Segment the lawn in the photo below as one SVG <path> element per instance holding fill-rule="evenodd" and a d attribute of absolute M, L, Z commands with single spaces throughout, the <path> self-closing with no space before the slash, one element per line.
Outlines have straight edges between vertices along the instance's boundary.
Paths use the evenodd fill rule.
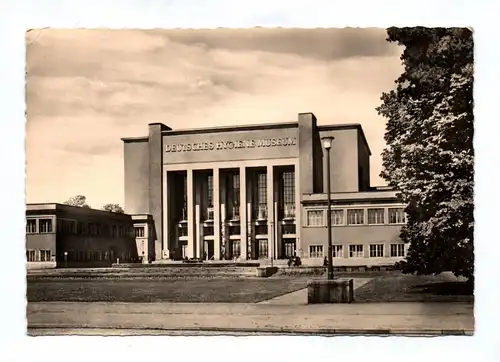
<path fill-rule="evenodd" d="M 112 302 L 206 302 L 251 303 L 259 302 L 305 288 L 311 277 L 284 277 L 264 279 L 231 277 L 187 277 L 165 276 L 125 278 L 123 276 L 106 277 L 95 276 L 91 279 L 71 276 L 57 278 L 51 277 L 27 277 L 27 297 L 29 302 L 54 301 L 89 302 L 105 301 Z M 405 275 L 398 271 L 390 272 L 340 273 L 335 276 L 346 278 L 374 278 L 366 284 L 355 290 L 355 303 L 374 302 L 473 302 L 474 298 L 471 286 L 449 274 L 443 274 L 436 276 L 423 276 Z"/>
<path fill-rule="evenodd" d="M 93 280 L 75 279 L 53 279 L 51 280 L 28 280 L 27 287 L 27 298 L 29 302 L 54 301 L 89 302 L 105 301 L 110 302 L 202 302 L 255 303 L 307 287 L 307 280 L 281 279 L 166 279 L 162 280 L 140 279 L 97 279 Z"/>
<path fill-rule="evenodd" d="M 355 291 L 355 302 L 474 302 L 473 287 L 464 281 L 459 280 L 450 274 L 442 274 L 435 276 L 426 276 L 406 275 L 395 271 L 375 278 Z"/>

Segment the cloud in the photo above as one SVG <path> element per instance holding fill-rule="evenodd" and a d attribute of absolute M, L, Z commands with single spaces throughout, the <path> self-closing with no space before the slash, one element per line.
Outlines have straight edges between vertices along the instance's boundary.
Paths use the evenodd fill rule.
<path fill-rule="evenodd" d="M 273 53 L 294 54 L 303 57 L 329 61 L 342 58 L 361 56 L 383 56 L 396 54 L 397 48 L 392 44 L 385 41 L 385 29 L 375 28 L 366 29 L 358 28 L 331 29 L 327 28 L 310 29 L 282 28 L 273 29 L 263 28 L 255 28 L 253 29 L 215 29 L 210 31 L 202 30 L 175 30 L 171 31 L 155 30 L 154 34 L 182 44 L 200 46 L 209 49 L 224 49 L 234 51 L 261 51 Z"/>
<path fill-rule="evenodd" d="M 401 72 L 398 47 L 387 43 L 383 29 L 328 29 L 174 30 L 61 30 L 49 29 L 27 33 L 27 109 L 28 113 L 27 134 L 27 200 L 62 200 L 81 192 L 99 204 L 123 201 L 123 166 L 121 137 L 146 135 L 148 122 L 162 122 L 173 128 L 183 128 L 232 125 L 296 120 L 297 113 L 311 111 L 317 114 L 320 124 L 358 122 L 362 124 L 372 149 L 372 179 L 377 180 L 381 168 L 379 155 L 383 148 L 384 121 L 375 112 L 381 93 L 392 88 L 395 79 Z M 96 175 L 104 177 L 105 186 L 95 182 Z M 101 193 L 104 186 L 113 188 L 110 194 Z M 64 187 L 55 186 L 60 182 L 66 183 Z"/>

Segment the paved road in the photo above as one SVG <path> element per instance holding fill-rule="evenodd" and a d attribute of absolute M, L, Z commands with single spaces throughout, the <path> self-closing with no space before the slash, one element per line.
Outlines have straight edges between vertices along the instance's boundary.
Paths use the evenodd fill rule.
<path fill-rule="evenodd" d="M 245 334 L 259 332 L 342 334 L 362 333 L 399 334 L 472 334 L 474 327 L 473 304 L 465 303 L 378 303 L 314 305 L 296 305 L 225 303 L 90 303 L 48 302 L 48 303 L 28 303 L 28 328 L 32 335 L 53 331 L 71 331 L 84 329 L 89 333 L 93 331 L 106 330 L 108 334 L 128 334 L 123 332 L 129 330 L 145 334 L 172 334 L 186 332 L 194 333 L 217 332 L 227 334 L 228 332 Z"/>

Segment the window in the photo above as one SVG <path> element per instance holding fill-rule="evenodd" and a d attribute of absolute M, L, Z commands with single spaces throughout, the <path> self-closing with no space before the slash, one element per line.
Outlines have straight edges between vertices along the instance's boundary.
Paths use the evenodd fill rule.
<path fill-rule="evenodd" d="M 145 235 L 145 228 L 143 227 L 135 227 L 135 235 L 136 239 L 138 237 L 144 237 Z"/>
<path fill-rule="evenodd" d="M 254 192 L 254 211 L 256 219 L 267 219 L 267 174 L 264 172 L 260 172 L 256 174 L 256 180 L 257 186 Z"/>
<path fill-rule="evenodd" d="M 123 226 L 120 225 L 119 228 L 119 235 L 117 236 L 121 237 L 124 236 L 124 230 Z"/>
<path fill-rule="evenodd" d="M 349 225 L 359 225 L 364 224 L 364 210 L 362 209 L 348 209 L 347 212 L 347 220 Z"/>
<path fill-rule="evenodd" d="M 213 174 L 205 174 L 206 182 L 202 187 L 203 188 L 203 192 L 206 198 L 206 204 L 203 208 L 201 217 L 203 217 L 205 221 L 210 221 L 214 220 L 214 209 L 213 205 L 214 195 L 214 189 Z"/>
<path fill-rule="evenodd" d="M 89 232 L 89 228 L 88 224 L 81 222 L 83 223 L 79 223 L 79 226 L 81 235 L 87 235 Z"/>
<path fill-rule="evenodd" d="M 377 208 L 375 209 L 368 209 L 368 224 L 384 224 L 384 215 L 385 211 L 384 208 Z"/>
<path fill-rule="evenodd" d="M 43 233 L 48 233 L 52 232 L 52 219 L 40 219 L 39 222 L 40 232 Z"/>
<path fill-rule="evenodd" d="M 75 234 L 77 229 L 75 220 L 71 220 L 58 218 L 57 221 L 57 228 L 58 232 L 65 234 Z"/>
<path fill-rule="evenodd" d="M 94 236 L 98 235 L 98 225 L 95 223 L 89 223 L 89 231 L 90 235 Z"/>
<path fill-rule="evenodd" d="M 310 226 L 324 226 L 324 210 L 308 210 L 307 213 L 307 225 Z"/>
<path fill-rule="evenodd" d="M 26 226 L 26 233 L 36 233 L 36 220 L 34 219 L 27 219 Z"/>
<path fill-rule="evenodd" d="M 359 258 L 363 257 L 363 245 L 350 245 L 349 248 L 349 257 L 352 258 Z"/>
<path fill-rule="evenodd" d="M 208 235 L 214 235 L 214 229 L 213 225 L 211 226 L 204 227 L 204 235 L 210 236 Z"/>
<path fill-rule="evenodd" d="M 40 261 L 45 262 L 46 262 L 50 261 L 51 257 L 51 251 L 49 250 L 40 250 Z"/>
<path fill-rule="evenodd" d="M 371 245 L 370 246 L 370 257 L 383 257 L 384 255 L 384 245 L 382 244 L 373 244 Z"/>
<path fill-rule="evenodd" d="M 389 223 L 392 224 L 402 224 L 406 223 L 406 216 L 404 210 L 404 208 L 389 208 L 388 212 L 389 216 Z"/>
<path fill-rule="evenodd" d="M 28 262 L 32 262 L 36 261 L 36 257 L 35 250 L 27 250 L 26 252 L 27 260 Z"/>
<path fill-rule="evenodd" d="M 207 178 L 207 201 L 208 207 L 213 207 L 213 175 L 208 175 Z"/>
<path fill-rule="evenodd" d="M 322 258 L 323 256 L 323 246 L 321 245 L 311 245 L 310 244 L 309 249 L 310 258 Z"/>
<path fill-rule="evenodd" d="M 112 227 L 112 232 L 111 236 L 113 237 L 116 237 L 117 235 L 117 227 L 118 226 L 114 225 Z"/>
<path fill-rule="evenodd" d="M 344 223 L 344 210 L 331 210 L 331 224 L 334 225 L 343 225 Z"/>
<path fill-rule="evenodd" d="M 341 245 L 332 245 L 332 250 L 333 258 L 343 258 L 343 246 Z"/>
<path fill-rule="evenodd" d="M 405 257 L 404 244 L 391 244 L 391 257 Z"/>
<path fill-rule="evenodd" d="M 286 171 L 282 173 L 283 197 L 283 209 L 285 218 L 290 217 L 295 217 L 295 171 Z"/>
<path fill-rule="evenodd" d="M 239 173 L 231 173 L 228 177 L 228 184 L 229 182 L 228 189 L 228 214 L 229 218 L 235 220 L 239 219 L 239 215 L 240 211 L 239 207 L 240 203 L 240 177 Z"/>

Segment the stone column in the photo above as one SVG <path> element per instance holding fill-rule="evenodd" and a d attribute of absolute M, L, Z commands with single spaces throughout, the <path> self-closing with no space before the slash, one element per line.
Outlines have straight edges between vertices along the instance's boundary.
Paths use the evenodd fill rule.
<path fill-rule="evenodd" d="M 219 173 L 220 201 L 220 226 L 221 230 L 220 251 L 220 260 L 225 260 L 227 255 L 227 251 L 229 246 L 229 236 L 227 235 L 226 218 L 227 213 L 226 196 L 226 187 L 224 179 L 221 184 L 221 176 L 224 177 L 226 176 L 221 172 Z"/>
<path fill-rule="evenodd" d="M 188 232 L 187 255 L 188 258 L 193 258 L 195 255 L 195 223 L 194 216 L 195 218 L 194 201 L 194 194 L 193 173 L 193 169 L 187 169 L 187 204 Z"/>
<path fill-rule="evenodd" d="M 274 258 L 274 250 L 275 232 L 276 224 L 275 226 L 274 203 L 274 168 L 272 165 L 268 165 L 267 168 L 267 211 L 268 215 L 267 219 L 268 223 L 268 255 L 269 259 Z"/>
<path fill-rule="evenodd" d="M 195 206 L 195 256 L 197 258 L 202 258 L 203 256 L 203 245 L 202 247 L 203 239 L 202 233 L 201 214 L 201 208 L 199 204 L 198 204 L 196 205 Z"/>
<path fill-rule="evenodd" d="M 164 189 L 163 218 L 163 232 L 162 255 L 162 259 L 168 259 L 170 256 L 170 252 L 172 247 L 170 237 L 170 225 L 169 221 L 171 208 L 169 202 L 172 198 L 170 189 L 168 181 L 169 177 L 168 176 L 168 171 L 165 171 L 163 175 L 164 181 Z"/>
<path fill-rule="evenodd" d="M 247 259 L 252 259 L 253 248 L 252 243 L 253 243 L 252 216 L 252 204 L 249 202 L 247 202 L 247 224 L 245 225 L 247 232 L 247 243 L 246 247 L 247 253 Z"/>
<path fill-rule="evenodd" d="M 221 235 L 221 218 L 220 195 L 219 170 L 218 168 L 213 168 L 213 196 L 214 218 L 214 260 L 220 260 L 221 254 L 220 255 Z"/>
<path fill-rule="evenodd" d="M 220 251 L 220 260 L 224 260 L 226 259 L 228 244 L 228 238 L 226 225 L 226 210 L 225 205 L 224 203 L 220 205 L 220 222 L 221 220 L 220 226 L 221 230 Z"/>
<path fill-rule="evenodd" d="M 246 201 L 247 197 L 246 196 L 247 192 L 246 183 L 246 167 L 242 166 L 239 170 L 240 176 L 240 200 L 239 204 L 240 210 L 240 251 L 241 249 L 240 258 L 246 261 L 247 257 L 247 214 Z"/>
<path fill-rule="evenodd" d="M 202 207 L 204 207 L 202 194 L 203 192 L 203 177 L 201 173 L 195 171 L 194 176 L 194 189 L 195 211 L 195 228 L 194 226 L 195 234 L 194 236 L 195 240 L 195 247 L 194 254 L 196 258 L 203 258 L 203 240 L 202 229 L 203 231 L 202 222 L 202 217 L 203 212 Z"/>

